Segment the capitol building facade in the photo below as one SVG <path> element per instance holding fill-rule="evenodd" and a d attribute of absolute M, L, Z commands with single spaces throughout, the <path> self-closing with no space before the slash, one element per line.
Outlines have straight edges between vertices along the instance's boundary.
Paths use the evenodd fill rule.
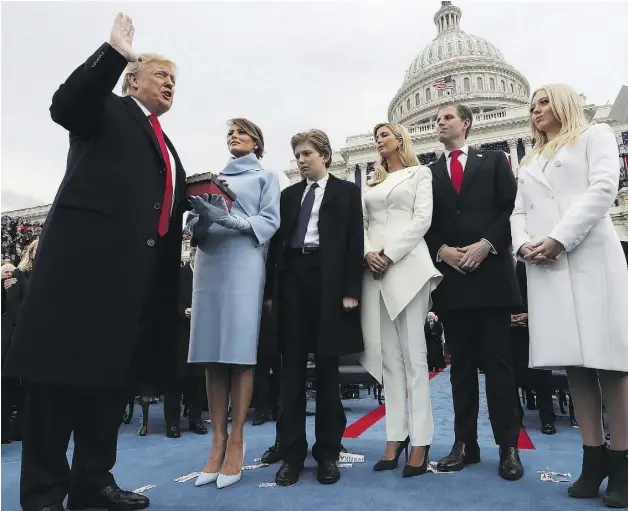
<path fill-rule="evenodd" d="M 532 148 L 532 139 L 529 121 L 530 86 L 526 78 L 514 67 L 508 63 L 498 48 L 485 39 L 461 31 L 462 11 L 450 1 L 442 1 L 441 8 L 433 15 L 438 34 L 414 59 L 406 71 L 400 88 L 391 100 L 388 110 L 388 120 L 407 127 L 420 162 L 425 165 L 434 161 L 442 154 L 442 147 L 436 137 L 436 114 L 441 106 L 452 101 L 462 102 L 474 112 L 473 126 L 468 139 L 469 145 L 480 150 L 502 150 L 509 154 L 513 172 L 517 174 L 520 161 Z M 610 118 L 612 105 L 600 106 L 588 103 L 583 95 L 582 100 L 587 119 L 593 124 L 603 122 L 611 126 L 615 134 L 620 154 L 618 164 L 622 170 L 619 194 L 610 212 L 620 238 L 624 242 L 628 242 L 628 186 L 626 156 L 628 149 L 628 124 L 622 124 Z M 372 132 L 348 137 L 344 147 L 333 154 L 330 172 L 337 177 L 354 182 L 364 189 L 369 175 L 378 159 Z M 2 213 L 13 217 L 19 216 L 30 222 L 44 220 L 49 206 L 39 207 Z M 292 183 L 302 179 L 294 159 L 286 173 Z M 188 246 L 184 241 L 183 255 L 186 260 Z"/>

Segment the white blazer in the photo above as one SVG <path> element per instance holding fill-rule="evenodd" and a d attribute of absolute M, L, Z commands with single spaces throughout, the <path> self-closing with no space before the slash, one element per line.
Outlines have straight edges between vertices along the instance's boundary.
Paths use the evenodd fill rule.
<path fill-rule="evenodd" d="M 597 124 L 584 130 L 575 145 L 562 147 L 548 160 L 537 156 L 519 168 L 518 179 L 519 186 L 511 222 L 513 246 L 516 255 L 523 243 L 537 241 L 549 236 L 562 243 L 567 250 L 556 262 L 540 265 L 526 264 L 527 273 L 530 344 L 530 367 L 580 366 L 605 370 L 628 371 L 628 275 L 626 261 L 619 239 L 608 212 L 617 195 L 619 176 L 618 150 L 614 134 L 607 124 Z"/>
<path fill-rule="evenodd" d="M 382 369 L 380 327 L 380 294 L 393 321 L 427 283 L 430 287 L 430 293 L 441 282 L 442 276 L 432 262 L 424 236 L 431 224 L 433 206 L 432 185 L 432 174 L 429 168 L 415 165 L 389 174 L 386 180 L 376 186 L 368 188 L 364 196 L 364 248 L 366 253 L 383 249 L 392 262 L 382 279 L 375 280 L 368 268 L 364 275 L 361 310 L 363 336 L 366 348 L 361 357 L 361 363 L 378 381 L 382 382 Z"/>

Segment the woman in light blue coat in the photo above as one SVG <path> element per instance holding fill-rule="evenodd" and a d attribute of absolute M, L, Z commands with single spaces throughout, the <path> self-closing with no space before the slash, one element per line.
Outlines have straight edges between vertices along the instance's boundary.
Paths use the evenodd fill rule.
<path fill-rule="evenodd" d="M 245 119 L 232 119 L 226 141 L 233 158 L 220 173 L 237 197 L 229 211 L 224 198 L 218 195 L 189 198 L 194 211 L 187 227 L 193 236 L 192 241 L 198 245 L 194 273 L 191 324 L 191 335 L 188 362 L 205 364 L 208 401 L 212 424 L 212 446 L 209 458 L 196 482 L 197 487 L 215 481 L 220 489 L 240 480 L 246 447 L 243 438 L 243 427 L 250 404 L 253 390 L 253 371 L 256 363 L 257 345 L 265 279 L 265 245 L 278 229 L 280 221 L 279 207 L 280 189 L 278 178 L 275 172 L 264 170 L 259 161 L 263 154 L 264 144 L 262 131 L 256 125 Z M 231 436 L 227 431 L 228 411 L 230 400 L 233 410 Z"/>

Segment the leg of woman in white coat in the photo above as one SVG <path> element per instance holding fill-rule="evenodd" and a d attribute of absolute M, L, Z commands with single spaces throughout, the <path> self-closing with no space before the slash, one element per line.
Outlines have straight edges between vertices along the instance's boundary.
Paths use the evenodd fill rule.
<path fill-rule="evenodd" d="M 628 374 L 614 371 L 598 371 L 586 368 L 571 367 L 567 369 L 570 388 L 583 441 L 583 464 L 581 476 L 568 490 L 569 495 L 576 498 L 596 498 L 603 479 L 609 477 L 604 499 L 606 505 L 617 508 L 628 507 Z M 605 443 L 602 420 L 602 398 L 606 406 L 611 440 L 610 450 Z"/>
<path fill-rule="evenodd" d="M 404 469 L 404 477 L 423 474 L 428 464 L 427 455 L 434 431 L 429 384 L 429 375 L 427 363 L 427 351 L 424 333 L 424 325 L 429 305 L 429 287 L 425 286 L 393 322 L 390 318 L 382 299 L 380 313 L 384 387 L 386 395 L 386 420 L 387 442 L 386 455 L 373 469 L 378 470 L 395 469 L 399 455 L 409 443 L 413 446 L 409 462 Z"/>

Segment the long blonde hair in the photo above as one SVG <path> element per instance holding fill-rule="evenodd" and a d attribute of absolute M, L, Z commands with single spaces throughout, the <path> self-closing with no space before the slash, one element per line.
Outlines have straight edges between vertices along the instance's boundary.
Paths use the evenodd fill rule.
<path fill-rule="evenodd" d="M 549 141 L 547 135 L 536 127 L 532 121 L 532 109 L 530 109 L 530 122 L 535 144 L 531 156 L 538 155 L 550 156 L 560 147 L 565 144 L 573 145 L 588 123 L 585 116 L 580 97 L 573 88 L 565 84 L 548 84 L 536 89 L 532 95 L 532 99 L 539 91 L 544 90 L 547 94 L 550 106 L 555 117 L 561 124 L 561 128 L 558 134 L 553 140 Z"/>
<path fill-rule="evenodd" d="M 399 157 L 401 162 L 405 167 L 418 166 L 419 162 L 415 152 L 413 151 L 411 138 L 406 128 L 402 124 L 388 123 L 379 123 L 374 128 L 373 132 L 375 139 L 378 131 L 381 127 L 387 127 L 401 144 L 398 149 Z M 383 156 L 375 167 L 373 176 L 367 183 L 368 186 L 374 186 L 384 181 L 388 175 L 388 169 L 387 162 Z"/>
<path fill-rule="evenodd" d="M 22 272 L 31 270 L 35 259 L 35 254 L 38 244 L 38 239 L 35 239 L 28 247 L 23 254 L 20 262 L 17 268 Z"/>

